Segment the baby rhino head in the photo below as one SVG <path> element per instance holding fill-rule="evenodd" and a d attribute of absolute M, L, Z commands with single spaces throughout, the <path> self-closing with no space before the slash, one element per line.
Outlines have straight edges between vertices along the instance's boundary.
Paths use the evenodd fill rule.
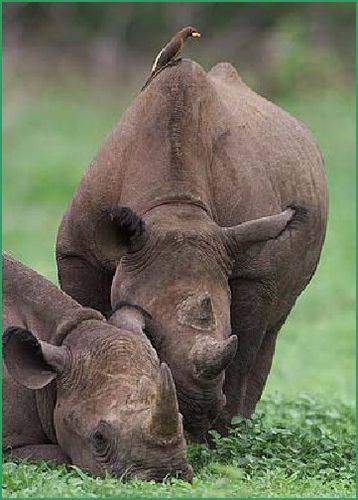
<path fill-rule="evenodd" d="M 124 305 L 114 316 L 116 326 L 101 320 L 83 321 L 68 334 L 62 346 L 55 346 L 37 339 L 31 332 L 19 327 L 9 327 L 5 333 L 3 354 L 7 369 L 16 381 L 30 389 L 42 389 L 52 382 L 56 385 L 56 396 L 54 403 L 54 434 L 59 445 L 73 463 L 96 475 L 110 473 L 120 477 L 127 476 L 143 479 L 161 480 L 172 475 L 189 481 L 193 475 L 186 458 L 186 447 L 173 379 L 170 370 L 164 363 L 160 364 L 156 353 L 143 333 L 144 315 L 138 308 Z"/>

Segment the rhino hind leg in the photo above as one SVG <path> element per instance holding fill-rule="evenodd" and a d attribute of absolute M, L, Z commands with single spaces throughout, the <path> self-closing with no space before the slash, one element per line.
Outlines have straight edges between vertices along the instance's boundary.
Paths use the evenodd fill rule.
<path fill-rule="evenodd" d="M 42 444 L 38 445 L 30 445 L 24 446 L 10 450 L 5 452 L 6 456 L 10 459 L 21 460 L 27 460 L 30 462 L 48 461 L 58 465 L 67 464 L 71 463 L 68 457 L 64 453 L 58 445 L 52 444 Z"/>
<path fill-rule="evenodd" d="M 58 278 L 61 289 L 69 295 L 83 306 L 93 308 L 105 314 L 111 309 L 110 299 L 110 295 L 113 276 L 113 272 L 94 266 L 85 259 L 79 256 L 74 255 L 66 256 L 57 255 Z"/>

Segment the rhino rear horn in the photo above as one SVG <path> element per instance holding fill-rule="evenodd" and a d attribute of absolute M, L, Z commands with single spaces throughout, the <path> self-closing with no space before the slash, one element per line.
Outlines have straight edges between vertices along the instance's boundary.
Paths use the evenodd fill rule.
<path fill-rule="evenodd" d="M 177 434 L 178 432 L 179 419 L 178 406 L 174 381 L 170 370 L 165 363 L 161 363 L 160 370 L 160 379 L 158 392 L 152 403 L 151 413 L 150 432 L 152 436 L 160 438 L 169 438 Z"/>
<path fill-rule="evenodd" d="M 119 328 L 124 329 L 142 334 L 147 322 L 151 320 L 151 315 L 140 306 L 131 304 L 124 301 L 119 301 L 113 305 L 113 311 L 111 315 L 108 319 L 108 323 L 109 323 Z"/>
<path fill-rule="evenodd" d="M 205 340 L 200 337 L 192 349 L 191 353 L 191 357 L 194 368 L 194 376 L 199 379 L 213 379 L 220 375 L 234 359 L 237 350 L 238 342 L 237 335 L 231 335 L 228 339 L 219 341 L 211 339 Z"/>

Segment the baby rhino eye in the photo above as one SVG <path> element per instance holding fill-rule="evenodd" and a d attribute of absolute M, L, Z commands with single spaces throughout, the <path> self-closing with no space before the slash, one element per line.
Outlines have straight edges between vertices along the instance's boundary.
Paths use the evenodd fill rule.
<path fill-rule="evenodd" d="M 105 437 L 103 433 L 99 431 L 96 431 L 93 436 L 93 439 L 97 446 L 98 445 L 102 445 L 104 442 L 105 441 Z"/>
<path fill-rule="evenodd" d="M 91 440 L 92 444 L 97 452 L 100 453 L 105 452 L 108 446 L 108 433 L 109 429 L 106 429 L 107 425 L 104 424 L 106 423 L 101 422 L 99 426 L 93 433 L 91 437 Z"/>

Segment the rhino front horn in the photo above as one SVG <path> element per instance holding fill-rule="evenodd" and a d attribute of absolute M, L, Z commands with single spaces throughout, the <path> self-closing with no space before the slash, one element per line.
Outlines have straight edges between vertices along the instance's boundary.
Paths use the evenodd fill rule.
<path fill-rule="evenodd" d="M 194 367 L 194 376 L 199 379 L 212 379 L 217 377 L 231 363 L 235 356 L 238 344 L 238 340 L 236 335 L 232 335 L 228 339 L 220 341 L 212 339 L 199 339 L 192 349 L 191 356 Z"/>
<path fill-rule="evenodd" d="M 154 437 L 166 439 L 178 434 L 179 417 L 178 406 L 174 381 L 170 370 L 165 363 L 161 363 L 160 370 L 160 378 L 158 391 L 152 405 L 150 428 L 150 434 Z"/>

